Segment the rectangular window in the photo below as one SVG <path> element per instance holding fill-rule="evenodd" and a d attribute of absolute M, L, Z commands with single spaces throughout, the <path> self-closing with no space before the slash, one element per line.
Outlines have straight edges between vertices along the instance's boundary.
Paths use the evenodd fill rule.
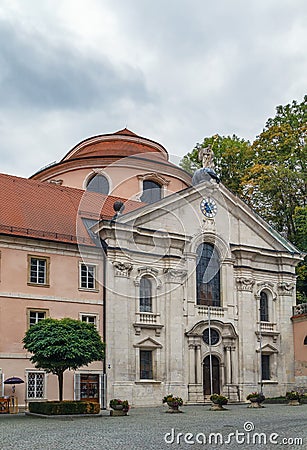
<path fill-rule="evenodd" d="M 49 284 L 49 258 L 38 257 L 34 256 L 28 256 L 28 283 L 33 285 L 33 284 L 37 285 L 48 286 Z"/>
<path fill-rule="evenodd" d="M 261 292 L 260 297 L 260 321 L 269 322 L 269 318 L 268 303 L 268 297 L 266 293 L 265 292 Z"/>
<path fill-rule="evenodd" d="M 262 355 L 261 360 L 262 378 L 262 380 L 270 380 L 270 355 Z"/>
<path fill-rule="evenodd" d="M 95 325 L 96 327 L 97 325 L 97 317 L 98 316 L 94 315 L 81 314 L 81 320 L 82 322 L 91 323 Z"/>
<path fill-rule="evenodd" d="M 140 312 L 152 312 L 152 283 L 150 278 L 145 276 L 141 278 L 140 283 Z"/>
<path fill-rule="evenodd" d="M 47 316 L 47 310 L 28 310 L 28 325 L 29 327 L 36 324 L 37 323 L 41 320 L 45 319 Z"/>
<path fill-rule="evenodd" d="M 30 399 L 37 399 L 44 398 L 45 386 L 45 373 L 39 372 L 28 372 L 27 382 L 28 380 L 27 389 L 27 398 Z"/>
<path fill-rule="evenodd" d="M 95 284 L 96 270 L 96 266 L 94 265 L 89 265 L 81 264 L 80 269 L 80 287 L 84 289 L 95 289 L 96 285 Z"/>
<path fill-rule="evenodd" d="M 153 379 L 153 368 L 152 351 L 150 350 L 140 350 L 140 379 Z"/>

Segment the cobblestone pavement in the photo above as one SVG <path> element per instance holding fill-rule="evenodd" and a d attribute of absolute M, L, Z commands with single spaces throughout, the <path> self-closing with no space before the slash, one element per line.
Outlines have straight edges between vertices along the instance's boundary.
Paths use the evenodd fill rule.
<path fill-rule="evenodd" d="M 262 409 L 252 409 L 242 405 L 229 405 L 226 411 L 210 411 L 208 406 L 182 406 L 183 414 L 165 414 L 167 407 L 131 409 L 127 417 L 110 417 L 106 410 L 101 417 L 71 418 L 42 418 L 20 415 L 0 415 L 0 450 L 69 450 L 73 449 L 100 450 L 127 449 L 131 450 L 197 449 L 279 449 L 307 449 L 307 405 L 293 407 L 286 405 L 268 405 Z"/>

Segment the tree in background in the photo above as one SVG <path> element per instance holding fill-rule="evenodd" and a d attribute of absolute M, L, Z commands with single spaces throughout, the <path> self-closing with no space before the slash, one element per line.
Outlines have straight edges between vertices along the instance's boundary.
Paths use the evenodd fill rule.
<path fill-rule="evenodd" d="M 59 394 L 59 400 L 63 401 L 63 374 L 68 369 L 75 370 L 82 366 L 86 366 L 93 361 L 101 361 L 104 357 L 104 345 L 98 332 L 93 324 L 88 323 L 68 318 L 58 319 L 47 318 L 30 327 L 23 338 L 24 348 L 33 354 L 30 359 L 34 364 L 36 368 L 43 369 L 48 373 L 52 373 L 58 376 Z"/>
<path fill-rule="evenodd" d="M 226 137 L 224 136 L 214 135 L 216 136 L 206 137 L 201 144 L 197 143 L 195 147 L 191 152 L 184 156 L 180 163 L 181 167 L 190 173 L 201 167 L 201 163 L 198 159 L 198 153 L 201 148 L 205 148 L 211 145 L 214 155 L 214 159 L 215 171 L 225 186 L 235 193 L 242 196 L 243 195 L 241 181 L 247 169 L 253 165 L 253 152 L 251 148 L 250 142 L 240 138 L 235 135 Z"/>
<path fill-rule="evenodd" d="M 294 242 L 298 248 L 307 253 L 307 206 L 303 207 L 296 207 L 294 214 L 294 221 L 296 229 L 295 241 Z M 297 303 L 307 302 L 307 257 L 305 257 L 305 260 L 300 263 L 297 268 Z"/>
<path fill-rule="evenodd" d="M 180 166 L 191 173 L 202 165 L 198 160 L 198 150 L 211 144 L 214 155 L 215 169 L 224 185 L 238 195 L 245 201 L 277 230 L 282 233 L 302 251 L 307 251 L 306 239 L 307 231 L 306 219 L 307 191 L 307 146 L 306 142 L 307 126 L 307 95 L 300 104 L 296 100 L 289 104 L 277 107 L 275 117 L 268 119 L 262 132 L 251 145 L 248 141 L 234 136 L 222 137 L 218 135 L 205 138 L 202 144 L 197 144 L 194 149 L 183 158 Z M 307 263 L 300 264 L 297 270 L 298 276 L 298 300 L 302 299 L 307 302 Z"/>
<path fill-rule="evenodd" d="M 252 145 L 252 149 L 254 153 L 254 159 L 252 167 L 243 176 L 241 182 L 244 199 L 273 226 L 280 232 L 284 233 L 291 241 L 295 242 L 296 229 L 294 219 L 294 215 L 296 207 L 307 205 L 307 147 L 306 143 L 307 123 L 307 95 L 301 103 L 294 102 L 285 106 L 277 106 L 276 111 L 276 117 L 268 119 L 263 131 L 256 139 Z"/>

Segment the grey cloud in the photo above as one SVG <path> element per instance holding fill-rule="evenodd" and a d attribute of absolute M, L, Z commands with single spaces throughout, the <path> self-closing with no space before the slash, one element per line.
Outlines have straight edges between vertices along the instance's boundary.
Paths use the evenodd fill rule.
<path fill-rule="evenodd" d="M 142 102 L 150 100 L 150 94 L 145 85 L 143 74 L 134 68 L 129 66 L 121 67 L 119 71 L 106 57 L 98 54 L 96 58 L 78 52 L 75 48 L 70 48 L 53 44 L 41 35 L 32 35 L 22 34 L 22 30 L 17 30 L 10 26 L 0 22 L 0 40 L 2 44 L 0 48 L 0 60 L 2 69 L 0 69 L 0 91 L 1 103 L 11 107 L 25 107 L 51 109 L 91 108 L 103 105 L 107 106 L 115 97 L 132 98 L 136 101 Z"/>

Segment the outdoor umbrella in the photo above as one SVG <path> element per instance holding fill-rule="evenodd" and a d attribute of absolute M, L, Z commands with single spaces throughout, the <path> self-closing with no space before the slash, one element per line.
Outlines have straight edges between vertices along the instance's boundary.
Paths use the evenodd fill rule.
<path fill-rule="evenodd" d="M 12 388 L 12 393 L 15 393 L 15 384 L 20 384 L 24 383 L 24 380 L 20 379 L 22 378 L 16 377 L 11 377 L 7 379 L 4 382 L 4 384 L 9 384 L 13 385 Z"/>

